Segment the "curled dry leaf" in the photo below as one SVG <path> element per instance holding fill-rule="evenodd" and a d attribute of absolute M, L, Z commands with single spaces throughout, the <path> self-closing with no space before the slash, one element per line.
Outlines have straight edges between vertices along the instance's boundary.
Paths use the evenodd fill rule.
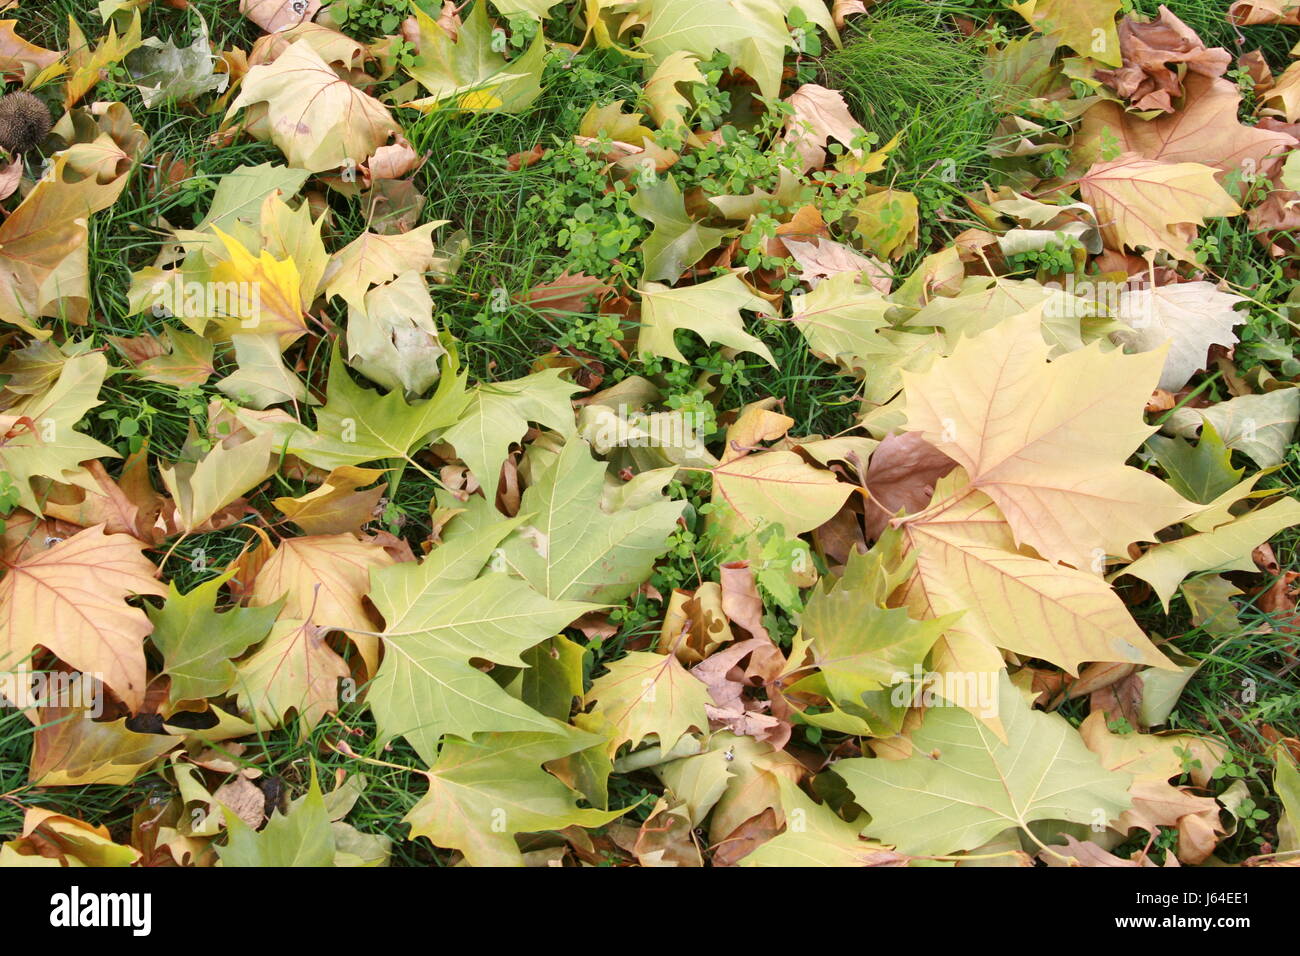
<path fill-rule="evenodd" d="M 240 0 L 240 13 L 247 17 L 268 33 L 281 32 L 313 19 L 323 4 L 318 0 Z"/>
<path fill-rule="evenodd" d="M 1222 76 L 1232 61 L 1227 50 L 1220 48 L 1207 49 L 1197 34 L 1163 5 L 1154 21 L 1144 23 L 1129 15 L 1120 22 L 1118 33 L 1124 66 L 1115 70 L 1099 70 L 1097 76 L 1109 84 L 1137 110 L 1160 110 L 1167 113 L 1173 111 L 1172 99 L 1182 94 L 1180 77 L 1168 64 L 1184 64 L 1190 72 L 1213 78 Z"/>
<path fill-rule="evenodd" d="M 931 500 L 936 482 L 956 467 L 956 462 L 928 442 L 918 432 L 907 432 L 900 435 L 887 435 L 871 455 L 863 482 L 870 497 L 864 521 L 869 538 L 879 538 L 889 520 L 901 510 L 907 513 L 922 510 Z"/>

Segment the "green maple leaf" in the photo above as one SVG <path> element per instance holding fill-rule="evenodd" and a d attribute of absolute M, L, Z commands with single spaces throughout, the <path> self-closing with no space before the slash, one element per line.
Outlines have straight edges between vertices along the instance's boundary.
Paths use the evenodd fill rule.
<path fill-rule="evenodd" d="M 598 737 L 556 723 L 552 733 L 505 733 L 477 735 L 472 741 L 449 739 L 426 774 L 430 790 L 403 819 L 411 825 L 411 837 L 425 836 L 437 846 L 459 850 L 472 866 L 522 866 L 523 858 L 515 841 L 515 834 L 562 829 L 569 826 L 593 827 L 603 825 L 625 812 L 578 808 L 572 791 L 540 766 L 599 743 Z"/>
<path fill-rule="evenodd" d="M 1228 448 L 1246 454 L 1261 468 L 1270 468 L 1281 464 L 1295 435 L 1300 415 L 1300 389 L 1288 387 L 1264 393 L 1242 395 L 1205 408 L 1180 407 L 1171 412 L 1164 429 L 1186 437 L 1193 435 L 1207 423 L 1212 424 Z"/>
<path fill-rule="evenodd" d="M 900 674 L 910 676 L 945 630 L 961 615 L 953 614 L 922 621 L 911 618 L 905 608 L 885 608 L 882 603 L 889 591 L 882 581 L 906 579 L 907 573 L 886 575 L 874 556 L 852 552 L 843 577 L 829 585 L 823 582 L 812 595 L 801 620 L 802 640 L 811 648 L 815 665 L 820 672 L 829 696 L 844 707 L 862 707 L 864 695 L 900 682 Z"/>
<path fill-rule="evenodd" d="M 465 387 L 467 373 L 458 374 L 454 353 L 445 356 L 438 388 L 429 400 L 407 403 L 400 389 L 383 395 L 353 383 L 337 343 L 332 353 L 325 405 L 317 410 L 315 431 L 297 422 L 270 422 L 241 413 L 240 420 L 255 434 L 270 432 L 275 435 L 275 447 L 325 469 L 391 459 L 411 463 L 411 453 L 426 443 L 434 433 L 454 423 L 464 410 L 469 397 Z"/>
<path fill-rule="evenodd" d="M 518 14 L 528 15 L 537 20 L 541 20 L 549 17 L 549 10 L 557 4 L 560 0 L 492 0 L 492 5 L 502 14 L 508 17 Z"/>
<path fill-rule="evenodd" d="M 683 196 L 672 176 L 668 175 L 649 185 L 641 185 L 629 201 L 630 209 L 654 224 L 654 230 L 641 246 L 644 260 L 644 280 L 674 281 L 729 234 L 732 230 L 707 227 L 693 220 L 686 211 Z"/>
<path fill-rule="evenodd" d="M 960 706 L 939 706 L 928 709 L 921 727 L 911 735 L 912 754 L 902 761 L 854 758 L 833 765 L 871 819 L 864 834 L 896 846 L 901 852 L 916 856 L 947 854 L 979 847 L 1010 826 L 1025 829 L 1039 819 L 1088 824 L 1113 820 L 1132 804 L 1128 794 L 1133 775 L 1104 769 L 1097 755 L 1087 748 L 1077 731 L 1060 715 L 1032 710 L 1004 672 L 999 672 L 995 706 L 1008 738 L 1005 744 L 979 718 Z"/>
<path fill-rule="evenodd" d="M 229 836 L 227 845 L 217 847 L 222 865 L 228 867 L 331 867 L 335 865 L 336 846 L 334 833 L 313 765 L 308 793 L 294 802 L 286 814 L 274 813 L 261 831 L 256 831 L 226 807 L 222 807 Z"/>
<path fill-rule="evenodd" d="M 905 865 L 906 858 L 877 843 L 867 841 L 858 836 L 863 824 L 842 819 L 828 805 L 816 803 L 787 777 L 776 775 L 775 779 L 780 791 L 782 809 L 786 819 L 786 829 L 743 858 L 739 865 L 746 867 L 826 867 L 893 866 Z"/>
<path fill-rule="evenodd" d="M 656 66 L 677 51 L 685 51 L 707 60 L 716 50 L 727 53 L 733 65 L 753 77 L 765 98 L 778 95 L 785 52 L 795 41 L 786 24 L 787 14 L 796 7 L 810 20 L 838 40 L 826 4 L 809 0 L 647 0 L 641 5 L 646 25 L 640 48 L 651 54 Z"/>
<path fill-rule="evenodd" d="M 1300 851 L 1300 772 L 1294 759 L 1284 747 L 1277 752 L 1274 775 L 1273 788 L 1282 806 L 1282 811 L 1277 826 L 1279 841 L 1278 850 L 1283 853 L 1292 853 Z"/>
<path fill-rule="evenodd" d="M 604 464 L 593 459 L 587 442 L 575 438 L 570 440 L 523 494 L 519 509 L 527 522 L 502 546 L 506 563 L 542 594 L 549 598 L 611 603 L 625 599 L 650 575 L 654 564 L 667 550 L 667 540 L 685 504 L 663 499 L 635 508 L 620 509 L 609 515 L 600 508 L 606 470 Z"/>
<path fill-rule="evenodd" d="M 31 485 L 32 480 L 39 477 L 98 491 L 98 486 L 82 467 L 81 462 L 94 459 L 119 457 L 113 449 L 76 430 L 74 426 L 88 410 L 102 404 L 97 395 L 107 370 L 107 361 L 102 353 L 92 352 L 69 357 L 64 363 L 56 381 L 48 390 L 27 397 L 8 408 L 0 418 L 8 434 L 0 438 L 0 470 L 8 472 L 20 506 L 36 514 L 41 514 L 40 504 Z"/>
<path fill-rule="evenodd" d="M 555 725 L 547 718 L 508 693 L 487 674 L 471 665 L 471 658 L 519 668 L 527 665 L 521 655 L 596 606 L 544 598 L 524 582 L 497 572 L 477 576 L 496 547 L 516 525 L 517 521 L 503 521 L 471 537 L 448 542 L 437 548 L 420 564 L 404 563 L 372 571 L 370 597 L 386 621 L 384 658 L 367 697 L 385 739 L 403 735 L 427 762 L 432 762 L 444 733 L 468 739 L 477 732 L 519 730 L 546 732 Z"/>
<path fill-rule="evenodd" d="M 417 7 L 412 8 L 418 29 L 420 54 L 408 71 L 432 95 L 402 105 L 428 110 L 452 98 L 460 109 L 502 109 L 510 113 L 525 109 L 541 94 L 540 77 L 544 63 L 545 39 L 540 30 L 527 51 L 510 62 L 493 48 L 493 29 L 484 4 L 477 4 L 461 24 L 455 39 L 434 20 Z"/>
<path fill-rule="evenodd" d="M 311 174 L 307 171 L 269 163 L 263 163 L 257 166 L 241 166 L 222 176 L 215 188 L 208 212 L 193 231 L 197 233 L 211 230 L 214 226 L 228 233 L 237 234 L 239 224 L 255 233 L 261 219 L 261 209 L 267 197 L 278 190 L 286 200 L 295 195 Z"/>
<path fill-rule="evenodd" d="M 169 703 L 220 696 L 233 685 L 237 672 L 232 660 L 267 636 L 283 604 L 282 600 L 264 608 L 236 608 L 217 614 L 215 607 L 220 587 L 236 573 L 232 568 L 220 576 L 201 584 L 182 595 L 172 581 L 165 603 L 161 607 L 145 606 L 154 628 L 150 639 L 164 656 L 163 673 L 170 677 Z"/>
<path fill-rule="evenodd" d="M 1208 531 L 1154 545 L 1124 569 L 1124 573 L 1136 576 L 1150 583 L 1168 614 L 1170 601 L 1184 578 L 1193 573 L 1204 571 L 1255 571 L 1256 566 L 1252 556 L 1255 548 L 1272 538 L 1284 529 L 1300 523 L 1300 501 L 1284 498 L 1272 504 L 1247 512 Z"/>
<path fill-rule="evenodd" d="M 556 636 L 526 651 L 521 656 L 526 666 L 519 677 L 519 697 L 524 703 L 543 714 L 561 720 L 566 720 L 570 715 L 574 699 L 581 696 L 584 690 L 583 673 L 584 647 L 561 635 Z"/>
<path fill-rule="evenodd" d="M 644 283 L 641 289 L 642 322 L 638 343 L 638 355 L 642 360 L 657 355 L 687 363 L 674 341 L 674 332 L 679 329 L 689 329 L 707 342 L 757 354 L 775 367 L 776 362 L 766 344 L 745 331 L 740 313 L 741 309 L 769 315 L 770 305 L 750 290 L 735 272 L 691 286 L 672 288 L 657 282 Z"/>
<path fill-rule="evenodd" d="M 880 330 L 889 326 L 884 315 L 893 305 L 877 291 L 859 284 L 855 273 L 843 272 L 822 280 L 814 290 L 797 297 L 790 320 L 804 336 L 811 351 L 825 361 L 839 365 L 849 372 L 861 368 L 863 356 L 892 355 L 897 347 L 880 336 Z"/>
<path fill-rule="evenodd" d="M 442 435 L 443 440 L 453 445 L 485 490 L 494 491 L 510 445 L 523 438 L 531 421 L 565 433 L 572 431 L 574 419 L 570 397 L 581 388 L 561 378 L 562 369 L 547 369 L 526 377 L 506 382 L 481 384 L 474 387 L 458 419 Z"/>
<path fill-rule="evenodd" d="M 218 381 L 215 387 L 245 407 L 264 409 L 279 403 L 307 401 L 308 396 L 305 385 L 284 363 L 280 346 L 274 336 L 257 334 L 251 335 L 236 334 L 231 337 L 238 367 L 236 371 Z"/>
<path fill-rule="evenodd" d="M 1165 472 L 1170 485 L 1184 497 L 1202 504 L 1209 504 L 1240 482 L 1244 474 L 1244 468 L 1234 468 L 1231 463 L 1231 451 L 1212 423 L 1206 420 L 1201 429 L 1200 438 L 1194 445 L 1182 436 L 1167 437 L 1162 435 L 1154 435 L 1147 439 L 1147 446 Z"/>

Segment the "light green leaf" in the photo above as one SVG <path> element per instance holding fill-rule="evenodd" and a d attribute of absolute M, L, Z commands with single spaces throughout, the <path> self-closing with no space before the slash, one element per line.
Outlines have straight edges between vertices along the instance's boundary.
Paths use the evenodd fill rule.
<path fill-rule="evenodd" d="M 431 95 L 402 105 L 426 111 L 447 105 L 464 110 L 501 110 L 515 112 L 525 109 L 541 94 L 540 78 L 545 52 L 545 39 L 541 29 L 526 52 L 510 62 L 492 49 L 492 26 L 488 18 L 486 4 L 477 4 L 462 23 L 455 40 L 434 20 L 418 7 L 412 6 L 418 29 L 420 55 L 408 71 Z"/>
<path fill-rule="evenodd" d="M 740 860 L 741 867 L 834 867 L 897 866 L 906 864 L 905 857 L 880 844 L 860 838 L 863 823 L 845 821 L 825 804 L 817 804 L 792 781 L 780 776 L 777 780 L 780 789 L 782 808 L 787 822 L 785 831 L 763 844 Z"/>
<path fill-rule="evenodd" d="M 404 272 L 391 282 L 372 289 L 365 294 L 363 307 L 350 306 L 346 339 L 349 363 L 369 379 L 388 389 L 403 389 L 408 396 L 420 396 L 438 379 L 439 359 L 448 352 L 439 341 L 439 333 L 433 318 L 433 302 L 424 279 L 417 271 Z"/>
<path fill-rule="evenodd" d="M 1129 805 L 1130 774 L 1107 770 L 1063 716 L 1032 710 L 1003 671 L 999 673 L 998 712 L 1008 740 L 1003 744 L 982 721 L 960 707 L 940 706 L 927 709 L 922 726 L 911 735 L 913 753 L 902 761 L 856 758 L 833 764 L 871 819 L 865 832 L 912 856 L 948 854 L 981 846 L 1009 826 L 1025 829 L 1035 820 L 1056 820 L 1088 824 L 1116 819 Z"/>
<path fill-rule="evenodd" d="M 215 697 L 225 693 L 235 682 L 236 670 L 232 660 L 267 636 L 284 602 L 260 608 L 235 607 L 223 613 L 217 613 L 215 607 L 221 586 L 236 573 L 232 569 L 219 576 L 196 586 L 184 595 L 180 593 L 174 581 L 170 583 L 167 599 L 161 607 L 146 605 L 145 609 L 153 625 L 151 640 L 163 656 L 163 673 L 170 678 L 168 703 Z"/>
<path fill-rule="evenodd" d="M 276 463 L 271 435 L 261 435 L 249 441 L 228 447 L 219 443 L 197 461 L 178 461 L 172 466 L 160 464 L 158 469 L 164 485 L 174 500 L 181 529 L 186 532 L 198 529 L 218 511 L 261 483 L 275 471 Z"/>
<path fill-rule="evenodd" d="M 284 363 L 276 336 L 261 334 L 235 334 L 230 338 L 234 347 L 238 370 L 216 383 L 218 389 L 245 407 L 260 409 L 286 402 L 305 402 L 308 397 L 305 385 Z"/>
<path fill-rule="evenodd" d="M 641 185 L 629 201 L 629 207 L 638 215 L 654 224 L 654 230 L 641 246 L 644 259 L 643 279 L 648 280 L 673 282 L 730 234 L 731 230 L 707 227 L 693 220 L 686 211 L 682 195 L 673 177 L 669 175 L 657 179 L 650 185 Z"/>
<path fill-rule="evenodd" d="M 689 729 L 694 728 L 702 732 L 708 729 L 706 706 L 712 702 L 706 685 L 683 667 L 674 655 L 637 651 L 610 663 L 607 672 L 595 680 L 585 699 L 586 704 L 595 704 L 594 713 L 603 717 L 617 729 L 609 744 L 609 754 L 613 755 L 622 743 L 629 742 L 633 749 L 650 734 L 656 735 L 661 752 L 668 753 Z"/>
<path fill-rule="evenodd" d="M 878 600 L 881 589 L 869 578 L 882 575 L 881 565 L 864 554 L 852 552 L 842 579 L 824 579 L 809 599 L 800 627 L 813 653 L 813 661 L 823 677 L 829 696 L 843 706 L 863 707 L 863 695 L 900 682 L 922 664 L 931 647 L 960 614 L 953 614 L 923 621 L 912 619 L 905 608 L 885 608 Z"/>
<path fill-rule="evenodd" d="M 212 231 L 212 226 L 228 233 L 236 233 L 236 222 L 255 229 L 260 225 L 262 204 L 271 193 L 279 191 L 286 199 L 296 194 L 310 175 L 309 171 L 268 163 L 263 163 L 256 166 L 240 166 L 222 176 L 218 181 L 207 213 L 195 228 L 195 232 Z"/>
<path fill-rule="evenodd" d="M 1284 744 L 1277 751 L 1275 764 L 1273 786 L 1283 808 L 1282 818 L 1278 821 L 1279 851 L 1285 853 L 1300 853 L 1300 772 Z"/>
<path fill-rule="evenodd" d="M 722 749 L 711 749 L 701 754 L 669 761 L 653 768 L 653 772 L 670 792 L 683 803 L 685 812 L 689 815 L 692 827 L 699 827 L 712 809 L 727 790 L 731 779 L 730 760 L 735 758 Z"/>
<path fill-rule="evenodd" d="M 229 835 L 227 845 L 216 848 L 224 867 L 333 867 L 336 849 L 334 835 L 319 786 L 316 771 L 313 763 L 308 794 L 294 802 L 286 814 L 274 813 L 261 831 L 255 831 L 228 808 L 222 807 Z"/>
<path fill-rule="evenodd" d="M 550 719 L 508 694 L 491 676 L 469 664 L 472 658 L 509 666 L 526 666 L 521 655 L 595 606 L 546 599 L 520 580 L 495 572 L 476 577 L 500 541 L 518 524 L 517 520 L 499 522 L 470 537 L 452 540 L 435 549 L 421 564 L 403 563 L 372 571 L 370 598 L 386 620 L 384 661 L 370 687 L 368 700 L 385 739 L 403 735 L 428 763 L 436 757 L 439 738 L 448 733 L 468 739 L 478 732 L 513 730 L 548 731 Z"/>
<path fill-rule="evenodd" d="M 757 354 L 775 367 L 776 363 L 769 349 L 762 341 L 745 331 L 740 313 L 742 309 L 766 315 L 772 313 L 769 304 L 751 291 L 735 272 L 691 286 L 674 288 L 655 282 L 645 283 L 641 289 L 642 324 L 638 344 L 638 357 L 663 356 L 685 364 L 685 358 L 674 342 L 674 332 L 679 329 L 691 330 L 707 342 Z"/>
<path fill-rule="evenodd" d="M 1048 287 L 1035 281 L 976 276 L 967 278 L 956 296 L 935 296 L 906 322 L 909 327 L 930 326 L 943 329 L 948 349 L 952 349 L 962 337 L 972 337 L 990 329 L 1004 320 L 1027 312 L 1038 311 L 1042 319 L 1041 331 L 1045 342 L 1050 346 L 1049 357 L 1053 358 L 1084 347 L 1085 322 L 1089 341 L 1117 324 L 1094 317 L 1097 305 L 1065 289 Z"/>
<path fill-rule="evenodd" d="M 667 550 L 667 539 L 685 505 L 656 496 L 654 503 L 607 513 L 600 508 L 606 467 L 592 458 L 587 442 L 572 438 L 523 494 L 519 511 L 527 520 L 502 547 L 507 565 L 546 597 L 607 604 L 624 600 L 650 575 L 655 561 Z"/>
<path fill-rule="evenodd" d="M 733 68 L 738 67 L 754 79 L 765 97 L 773 98 L 778 95 L 784 54 L 795 43 L 785 21 L 789 11 L 797 6 L 812 21 L 834 36 L 834 28 L 829 18 L 829 10 L 824 3 L 782 0 L 647 0 L 640 5 L 647 24 L 639 47 L 652 55 L 652 63 L 657 66 L 675 53 L 685 51 L 707 60 L 718 50 L 728 54 Z"/>
<path fill-rule="evenodd" d="M 1255 567 L 1252 557 L 1253 549 L 1282 530 L 1300 523 L 1300 502 L 1289 497 L 1273 504 L 1250 512 L 1211 530 L 1153 546 L 1122 571 L 1147 581 L 1158 594 L 1167 614 L 1170 600 L 1185 576 L 1200 571 L 1254 571 Z"/>
<path fill-rule="evenodd" d="M 1261 394 L 1243 395 L 1207 408 L 1180 408 L 1173 411 L 1165 425 L 1165 431 L 1186 437 L 1194 436 L 1205 421 L 1212 423 L 1229 449 L 1244 452 L 1262 469 L 1281 464 L 1300 420 L 1300 388 L 1288 387 Z"/>
<path fill-rule="evenodd" d="M 1244 473 L 1244 469 L 1231 467 L 1231 452 L 1213 424 L 1207 419 L 1202 426 L 1199 441 L 1194 445 L 1181 436 L 1170 437 L 1159 435 L 1150 436 L 1146 444 L 1164 470 L 1170 485 L 1183 496 L 1202 504 L 1208 504 L 1238 484 Z"/>
<path fill-rule="evenodd" d="M 1236 606 L 1232 603 L 1231 598 L 1243 594 L 1242 590 L 1221 575 L 1210 574 L 1197 577 L 1182 583 L 1181 592 L 1192 616 L 1192 623 L 1219 637 L 1223 637 L 1239 632 L 1241 628 Z"/>
<path fill-rule="evenodd" d="M 326 297 L 341 296 L 351 307 L 364 308 L 364 296 L 372 285 L 386 283 L 408 272 L 431 273 L 435 279 L 446 275 L 452 262 L 441 254 L 433 239 L 432 232 L 448 221 L 434 220 L 422 224 L 406 232 L 389 235 L 365 231 L 335 255 L 324 277 Z"/>
<path fill-rule="evenodd" d="M 713 469 L 713 502 L 726 504 L 728 510 L 718 520 L 733 538 L 739 538 L 773 524 L 780 524 L 788 535 L 798 535 L 824 524 L 839 510 L 853 489 L 849 484 L 839 481 L 832 471 L 815 468 L 794 452 L 778 450 L 751 453 L 722 463 Z"/>
<path fill-rule="evenodd" d="M 326 714 L 336 710 L 339 703 L 339 682 L 351 675 L 347 664 L 326 640 L 328 632 L 309 621 L 287 618 L 276 622 L 262 646 L 237 666 L 236 692 L 241 705 L 252 713 L 251 718 L 261 729 L 280 726 L 291 710 L 297 713 L 300 738 L 305 739 L 306 735 Z"/>
<path fill-rule="evenodd" d="M 442 439 L 452 445 L 485 489 L 493 494 L 510 445 L 522 439 L 531 421 L 564 433 L 571 432 L 575 424 L 570 398 L 581 387 L 562 379 L 563 370 L 551 368 L 513 381 L 477 384 L 470 393 L 458 419 L 442 434 Z"/>
<path fill-rule="evenodd" d="M 326 404 L 317 410 L 315 432 L 296 422 L 269 421 L 249 416 L 240 416 L 241 421 L 256 434 L 271 432 L 275 449 L 294 454 L 319 467 L 329 469 L 391 459 L 406 460 L 437 431 L 453 423 L 461 414 L 469 398 L 465 388 L 466 374 L 458 374 L 453 354 L 444 357 L 444 368 L 438 388 L 430 399 L 408 404 L 399 390 L 382 395 L 353 383 L 337 346 L 332 356 L 326 394 Z"/>
<path fill-rule="evenodd" d="M 569 826 L 596 827 L 615 819 L 623 812 L 577 808 L 574 793 L 540 766 L 600 742 L 598 737 L 556 723 L 550 733 L 506 733 L 479 735 L 472 741 L 449 739 L 428 771 L 429 791 L 403 819 L 411 825 L 411 838 L 425 836 L 437 846 L 459 850 L 471 866 L 523 866 L 523 858 L 515 841 L 515 834 L 562 829 Z"/>
<path fill-rule="evenodd" d="M 101 352 L 89 352 L 66 359 L 55 383 L 46 391 L 28 396 L 5 410 L 4 418 L 11 433 L 0 445 L 0 470 L 7 472 L 18 497 L 18 505 L 35 514 L 41 514 L 41 506 L 31 486 L 32 478 L 43 477 L 97 491 L 97 486 L 79 463 L 87 460 L 119 457 L 113 449 L 76 430 L 74 426 L 89 410 L 101 404 L 98 394 L 107 370 L 107 361 Z"/>
<path fill-rule="evenodd" d="M 526 14 L 538 20 L 548 18 L 550 9 L 556 5 L 561 0 L 491 0 L 492 4 L 499 12 L 507 17 Z"/>
<path fill-rule="evenodd" d="M 691 106 L 690 100 L 677 88 L 681 83 L 704 83 L 705 78 L 698 68 L 699 57 L 681 49 L 662 59 L 644 85 L 644 97 L 649 112 L 661 130 L 679 129 L 688 136 L 694 136 L 686 127 L 685 117 Z"/>
<path fill-rule="evenodd" d="M 562 635 L 557 635 L 524 652 L 521 657 L 526 666 L 520 674 L 517 686 L 519 699 L 530 707 L 547 716 L 563 721 L 568 719 L 575 699 L 582 696 L 584 688 L 583 665 L 586 649 Z"/>
<path fill-rule="evenodd" d="M 856 273 L 844 272 L 823 280 L 811 292 L 795 296 L 790 321 L 800 330 L 814 354 L 823 360 L 838 365 L 851 372 L 861 366 L 860 358 L 869 355 L 894 355 L 896 346 L 879 335 L 880 330 L 888 326 L 885 315 L 893 306 L 878 291 L 858 284 Z"/>

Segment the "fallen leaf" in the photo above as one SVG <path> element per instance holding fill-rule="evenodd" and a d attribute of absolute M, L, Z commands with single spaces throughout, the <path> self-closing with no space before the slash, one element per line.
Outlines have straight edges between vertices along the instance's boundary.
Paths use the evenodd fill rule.
<path fill-rule="evenodd" d="M 99 526 L 80 532 L 10 567 L 0 583 L 0 651 L 5 669 L 23 675 L 31 669 L 26 659 L 39 643 L 72 667 L 104 681 L 133 712 L 142 704 L 147 674 L 143 640 L 153 628 L 144 612 L 125 603 L 133 595 L 162 595 L 167 592 L 155 578 L 156 568 L 143 554 L 140 541 L 123 534 L 106 535 Z"/>
<path fill-rule="evenodd" d="M 1212 78 L 1221 77 L 1231 63 L 1231 55 L 1222 48 L 1207 49 L 1199 37 L 1168 9 L 1161 7 L 1154 21 L 1142 22 L 1129 15 L 1120 20 L 1118 36 L 1124 65 L 1119 69 L 1097 71 L 1098 78 L 1110 85 L 1137 110 L 1161 110 L 1167 113 L 1173 111 L 1172 99 L 1182 93 L 1180 78 L 1167 64 L 1184 64 L 1191 73 Z"/>
<path fill-rule="evenodd" d="M 401 129 L 383 104 L 338 77 L 306 40 L 298 40 L 269 65 L 253 66 L 242 81 L 240 92 L 230 106 L 227 118 L 241 109 L 248 111 L 244 123 L 279 147 L 291 165 L 314 173 L 361 164 Z"/>
<path fill-rule="evenodd" d="M 1116 333 L 1114 339 L 1134 352 L 1148 352 L 1169 343 L 1158 387 L 1170 391 L 1177 391 L 1208 363 L 1207 354 L 1211 345 L 1233 346 L 1238 340 L 1232 329 L 1246 321 L 1247 315 L 1234 309 L 1244 298 L 1223 292 L 1208 282 L 1189 282 L 1137 289 L 1126 289 L 1120 293 L 1117 317 L 1132 330 Z"/>
<path fill-rule="evenodd" d="M 932 500 L 935 484 L 956 466 L 952 458 L 937 449 L 916 432 L 906 432 L 900 435 L 887 435 L 871 454 L 863 481 L 871 500 L 866 510 L 865 521 L 868 538 L 879 538 L 889 520 L 901 510 L 907 513 L 920 511 Z"/>
<path fill-rule="evenodd" d="M 1185 262 L 1195 261 L 1189 242 L 1197 236 L 1197 228 L 1210 217 L 1238 215 L 1242 210 L 1215 180 L 1213 168 L 1194 162 L 1171 163 L 1144 159 L 1134 153 L 1124 153 L 1112 162 L 1098 162 L 1078 181 L 1083 199 L 1095 209 L 1107 246 L 1115 250 L 1145 248 L 1165 251 Z"/>
<path fill-rule="evenodd" d="M 1028 544 L 1050 561 L 1063 561 L 1083 570 L 1090 567 L 1098 555 L 1122 555 L 1133 541 L 1155 539 L 1155 532 L 1199 510 L 1155 477 L 1125 465 L 1125 459 L 1151 433 L 1140 417 L 1164 359 L 1160 352 L 1125 356 L 1102 352 L 1098 344 L 1047 362 L 1048 350 L 1031 315 L 1007 320 L 986 333 L 961 341 L 950 357 L 937 360 L 925 374 L 904 373 L 909 431 L 919 431 L 930 444 L 962 465 L 970 477 L 970 487 L 987 493 L 1007 519 L 1018 543 Z M 1099 500 L 1106 500 L 1104 512 L 1094 510 Z"/>
<path fill-rule="evenodd" d="M 1008 738 L 1002 743 L 980 722 L 961 708 L 940 706 L 927 711 L 921 727 L 912 734 L 914 754 L 901 761 L 854 759 L 838 761 L 835 771 L 846 780 L 856 800 L 871 817 L 864 831 L 895 846 L 908 855 L 947 854 L 980 846 L 1009 826 L 1025 830 L 1037 820 L 1060 820 L 1089 824 L 1095 819 L 1113 820 L 1129 807 L 1129 774 L 1104 768 L 1061 715 L 1032 711 L 1005 676 L 1001 678 L 997 708 Z"/>

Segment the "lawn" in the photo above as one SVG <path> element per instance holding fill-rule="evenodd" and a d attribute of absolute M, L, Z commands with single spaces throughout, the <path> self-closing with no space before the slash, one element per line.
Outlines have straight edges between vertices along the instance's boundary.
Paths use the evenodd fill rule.
<path fill-rule="evenodd" d="M 566 0 L 15 0 L 0 19 L 0 865 L 233 866 L 1280 866 L 1300 861 L 1300 469 L 1295 213 L 1300 197 L 1300 15 L 1287 4 L 1128 0 Z"/>

